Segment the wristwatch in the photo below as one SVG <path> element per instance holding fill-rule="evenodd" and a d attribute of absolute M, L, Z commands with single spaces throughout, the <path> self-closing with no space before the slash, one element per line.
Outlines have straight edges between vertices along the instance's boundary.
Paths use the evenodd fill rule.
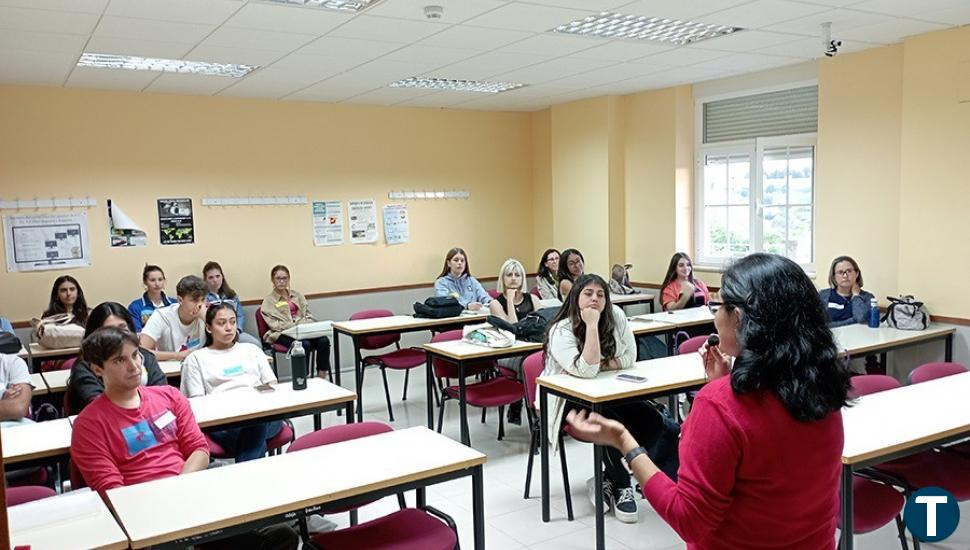
<path fill-rule="evenodd" d="M 641 446 L 638 446 L 626 454 L 624 458 L 628 465 L 632 465 L 632 461 L 636 458 L 642 454 L 648 454 L 645 448 Z"/>

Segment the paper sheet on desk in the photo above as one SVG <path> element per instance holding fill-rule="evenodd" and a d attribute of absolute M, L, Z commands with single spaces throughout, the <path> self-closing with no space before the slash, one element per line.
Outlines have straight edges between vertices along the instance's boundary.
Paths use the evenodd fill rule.
<path fill-rule="evenodd" d="M 86 517 L 96 517 L 101 511 L 101 500 L 97 493 L 92 491 L 88 488 L 83 488 L 65 493 L 57 496 L 30 502 L 7 508 L 7 513 L 10 526 L 20 531 L 30 530 L 53 524 L 66 522 Z"/>

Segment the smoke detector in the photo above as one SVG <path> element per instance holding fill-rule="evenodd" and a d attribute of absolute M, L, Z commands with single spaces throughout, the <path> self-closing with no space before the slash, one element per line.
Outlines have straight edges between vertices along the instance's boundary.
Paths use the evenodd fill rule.
<path fill-rule="evenodd" d="M 426 19 L 433 20 L 437 20 L 442 18 L 444 13 L 444 8 L 439 5 L 429 5 L 424 7 L 424 14 Z"/>

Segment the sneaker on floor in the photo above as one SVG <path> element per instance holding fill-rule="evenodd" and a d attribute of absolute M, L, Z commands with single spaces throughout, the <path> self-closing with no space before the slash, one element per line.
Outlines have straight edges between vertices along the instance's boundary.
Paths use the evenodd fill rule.
<path fill-rule="evenodd" d="M 613 494 L 614 504 L 614 513 L 617 520 L 626 523 L 636 523 L 639 517 L 637 500 L 633 488 L 627 487 L 616 490 Z"/>
<path fill-rule="evenodd" d="M 602 494 L 603 492 L 603 507 L 604 513 L 609 513 L 613 506 L 613 486 L 611 481 L 604 476 L 603 481 Z M 595 510 L 595 477 L 591 477 L 586 481 L 588 497 Z"/>
<path fill-rule="evenodd" d="M 520 400 L 519 402 L 513 403 L 509 405 L 507 413 L 507 420 L 510 424 L 515 425 L 522 425 L 522 403 Z"/>

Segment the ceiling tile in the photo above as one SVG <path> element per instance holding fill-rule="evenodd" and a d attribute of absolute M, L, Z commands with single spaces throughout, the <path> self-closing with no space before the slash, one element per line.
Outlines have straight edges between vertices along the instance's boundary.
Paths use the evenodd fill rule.
<path fill-rule="evenodd" d="M 736 53 L 711 61 L 704 62 L 693 65 L 690 68 L 701 70 L 719 70 L 723 71 L 730 70 L 749 69 L 754 67 L 771 66 L 780 66 L 797 63 L 803 61 L 801 59 L 750 53 Z"/>
<path fill-rule="evenodd" d="M 472 25 L 497 28 L 538 32 L 545 32 L 558 26 L 589 15 L 590 11 L 517 3 L 511 3 L 466 22 Z"/>
<path fill-rule="evenodd" d="M 834 7 L 848 7 L 860 3 L 865 0 L 811 0 L 811 3 L 816 4 Z"/>
<path fill-rule="evenodd" d="M 225 26 L 267 30 L 276 32 L 299 33 L 320 36 L 351 19 L 352 14 L 328 10 L 324 10 L 283 5 L 275 5 L 260 3 L 248 3 L 241 9 L 225 22 Z"/>
<path fill-rule="evenodd" d="M 60 11 L 65 11 L 81 13 L 101 14 L 110 0 L 0 0 L 0 6 L 27 8 Z"/>
<path fill-rule="evenodd" d="M 468 101 L 485 97 L 493 97 L 500 94 L 491 94 L 451 91 L 439 91 L 406 100 L 399 103 L 400 106 L 417 107 L 448 107 L 464 103 Z"/>
<path fill-rule="evenodd" d="M 320 83 L 311 86 L 286 96 L 282 99 L 288 100 L 337 102 L 377 88 L 382 86 L 363 84 L 352 76 L 338 75 L 332 78 Z"/>
<path fill-rule="evenodd" d="M 884 15 L 858 11 L 850 9 L 835 9 L 768 26 L 762 29 L 768 31 L 793 33 L 821 37 L 821 24 L 825 22 L 831 22 L 832 38 L 841 38 L 840 34 L 851 29 L 874 24 L 891 21 L 892 17 Z"/>
<path fill-rule="evenodd" d="M 343 101 L 347 103 L 373 104 L 376 105 L 392 105 L 420 97 L 436 93 L 432 90 L 415 88 L 397 88 L 383 87 L 354 96 Z"/>
<path fill-rule="evenodd" d="M 368 15 L 374 15 L 422 21 L 427 20 L 424 14 L 424 7 L 429 4 L 437 5 L 443 7 L 443 17 L 437 21 L 449 24 L 459 23 L 475 17 L 505 4 L 505 0 L 433 0 L 395 0 L 382 2 L 367 11 Z"/>
<path fill-rule="evenodd" d="M 504 52 L 523 53 L 553 57 L 558 57 L 598 46 L 603 44 L 603 40 L 552 33 L 544 33 L 508 45 L 498 50 Z"/>
<path fill-rule="evenodd" d="M 86 67 L 75 67 L 67 81 L 67 87 L 89 88 L 115 90 L 139 91 L 143 89 L 159 76 L 159 72 L 107 69 Z"/>
<path fill-rule="evenodd" d="M 608 42 L 596 47 L 571 54 L 575 58 L 596 59 L 608 61 L 628 61 L 666 51 L 672 51 L 674 46 L 646 41 L 634 41 L 617 40 Z"/>
<path fill-rule="evenodd" d="M 584 10 L 593 13 L 617 9 L 626 4 L 630 4 L 632 0 L 514 0 L 520 3 Z"/>
<path fill-rule="evenodd" d="M 423 44 L 444 47 L 471 48 L 471 49 L 490 50 L 533 36 L 533 33 L 518 31 L 469 26 L 465 25 L 457 25 L 424 39 L 419 43 Z"/>
<path fill-rule="evenodd" d="M 431 65 L 435 68 L 449 65 L 476 55 L 483 53 L 479 50 L 447 48 L 443 48 L 421 45 L 418 44 L 405 47 L 394 51 L 384 56 L 387 59 L 400 61 L 419 62 L 425 62 Z"/>
<path fill-rule="evenodd" d="M 707 15 L 703 17 L 703 23 L 735 26 L 747 29 L 756 29 L 777 23 L 829 10 L 827 7 L 804 3 L 781 0 L 757 0 L 753 2 Z"/>
<path fill-rule="evenodd" d="M 212 95 L 226 87 L 233 84 L 236 79 L 228 77 L 187 74 L 164 73 L 149 86 L 145 91 L 150 92 L 201 95 Z"/>
<path fill-rule="evenodd" d="M 79 56 L 87 40 L 87 36 L 71 34 L 58 34 L 8 30 L 0 34 L 0 50 L 13 49 L 20 49 L 43 52 L 75 54 Z"/>
<path fill-rule="evenodd" d="M 698 47 L 706 49 L 737 52 L 750 51 L 800 39 L 803 36 L 789 34 L 749 30 L 715 38 L 698 43 Z"/>
<path fill-rule="evenodd" d="M 924 19 L 923 14 L 930 12 L 967 7 L 967 0 L 866 0 L 852 6 L 853 9 L 902 16 Z"/>
<path fill-rule="evenodd" d="M 438 72 L 449 78 L 479 80 L 549 60 L 547 56 L 537 56 L 525 54 L 518 54 L 499 52 L 488 52 L 483 54 L 446 67 Z"/>
<path fill-rule="evenodd" d="M 420 40 L 447 28 L 446 24 L 423 21 L 414 21 L 381 17 L 369 15 L 359 15 L 346 24 L 332 31 L 328 36 L 374 40 L 389 42 L 411 43 Z"/>
<path fill-rule="evenodd" d="M 145 40 L 161 42 L 172 42 L 193 44 L 197 43 L 211 33 L 216 27 L 212 25 L 178 22 L 170 22 L 133 18 L 110 16 L 103 16 L 94 32 L 94 37 L 103 37 L 124 38 L 136 40 Z"/>
<path fill-rule="evenodd" d="M 283 70 L 276 70 L 270 67 L 265 68 L 246 76 L 230 86 L 220 91 L 217 95 L 224 96 L 273 98 L 279 98 L 298 91 L 319 81 L 314 75 L 305 73 L 295 73 Z"/>
<path fill-rule="evenodd" d="M 293 53 L 298 54 L 336 56 L 340 56 L 361 62 L 368 61 L 397 49 L 403 48 L 402 44 L 395 42 L 382 42 L 370 40 L 355 39 L 324 36 L 309 43 Z"/>
<path fill-rule="evenodd" d="M 205 43 L 194 48 L 185 55 L 183 59 L 221 63 L 242 64 L 248 65 L 263 66 L 269 65 L 284 55 L 280 52 L 234 47 L 216 46 Z"/>
<path fill-rule="evenodd" d="M 108 15 L 175 22 L 181 22 L 217 25 L 222 23 L 245 4 L 239 0 L 166 0 L 161 2 L 156 0 L 112 0 L 104 14 Z"/>
<path fill-rule="evenodd" d="M 797 41 L 757 50 L 752 53 L 763 53 L 773 55 L 796 57 L 811 59 L 820 58 L 824 56 L 824 52 L 820 39 L 816 38 L 805 38 Z M 843 40 L 839 53 L 851 53 L 879 46 L 880 44 Z"/>
<path fill-rule="evenodd" d="M 343 86 L 359 88 L 361 92 L 385 86 L 395 81 L 418 75 L 413 64 L 384 59 L 378 59 L 335 76 L 325 81 Z"/>
<path fill-rule="evenodd" d="M 678 19 L 699 20 L 706 22 L 702 16 L 749 2 L 750 0 L 642 0 L 625 6 L 616 11 L 622 13 Z"/>
<path fill-rule="evenodd" d="M 722 57 L 729 54 L 722 51 L 705 50 L 696 46 L 683 46 L 675 49 L 641 58 L 636 61 L 656 63 L 672 66 L 686 66 Z"/>
<path fill-rule="evenodd" d="M 61 11 L 42 10 L 0 6 L 0 29 L 14 30 L 32 32 L 44 32 L 60 34 L 89 34 L 98 22 L 98 15 L 89 13 L 80 13 Z"/>
<path fill-rule="evenodd" d="M 560 85 L 568 87 L 594 87 L 662 71 L 667 67 L 662 67 L 631 63 L 621 63 L 613 66 L 606 67 L 551 81 L 547 85 L 554 86 Z"/>
<path fill-rule="evenodd" d="M 970 24 L 970 3 L 967 3 L 961 7 L 921 13 L 918 18 L 924 20 L 960 26 Z"/>
<path fill-rule="evenodd" d="M 906 37 L 947 28 L 947 25 L 907 19 L 899 18 L 891 21 L 849 30 L 840 33 L 837 38 L 887 44 L 899 42 Z"/>
<path fill-rule="evenodd" d="M 350 58 L 345 56 L 295 53 L 287 56 L 269 66 L 275 70 L 295 74 L 303 74 L 314 77 L 314 81 L 330 77 L 358 66 L 369 61 L 365 59 Z"/>
<path fill-rule="evenodd" d="M 210 34 L 200 45 L 207 46 L 219 46 L 227 48 L 245 48 L 268 51 L 285 52 L 290 52 L 310 42 L 315 38 L 313 35 L 279 32 L 255 29 L 247 29 L 222 26 Z"/>
<path fill-rule="evenodd" d="M 87 42 L 86 51 L 94 53 L 104 53 L 172 59 L 181 59 L 193 48 L 191 44 L 183 43 L 162 42 L 124 38 L 94 36 Z"/>
<path fill-rule="evenodd" d="M 544 62 L 521 69 L 496 76 L 497 79 L 521 82 L 528 84 L 543 83 L 599 68 L 606 64 L 612 64 L 608 62 L 576 58 L 564 57 Z"/>
<path fill-rule="evenodd" d="M 61 86 L 76 62 L 77 56 L 72 54 L 4 49 L 0 51 L 0 83 L 54 86 Z"/>

